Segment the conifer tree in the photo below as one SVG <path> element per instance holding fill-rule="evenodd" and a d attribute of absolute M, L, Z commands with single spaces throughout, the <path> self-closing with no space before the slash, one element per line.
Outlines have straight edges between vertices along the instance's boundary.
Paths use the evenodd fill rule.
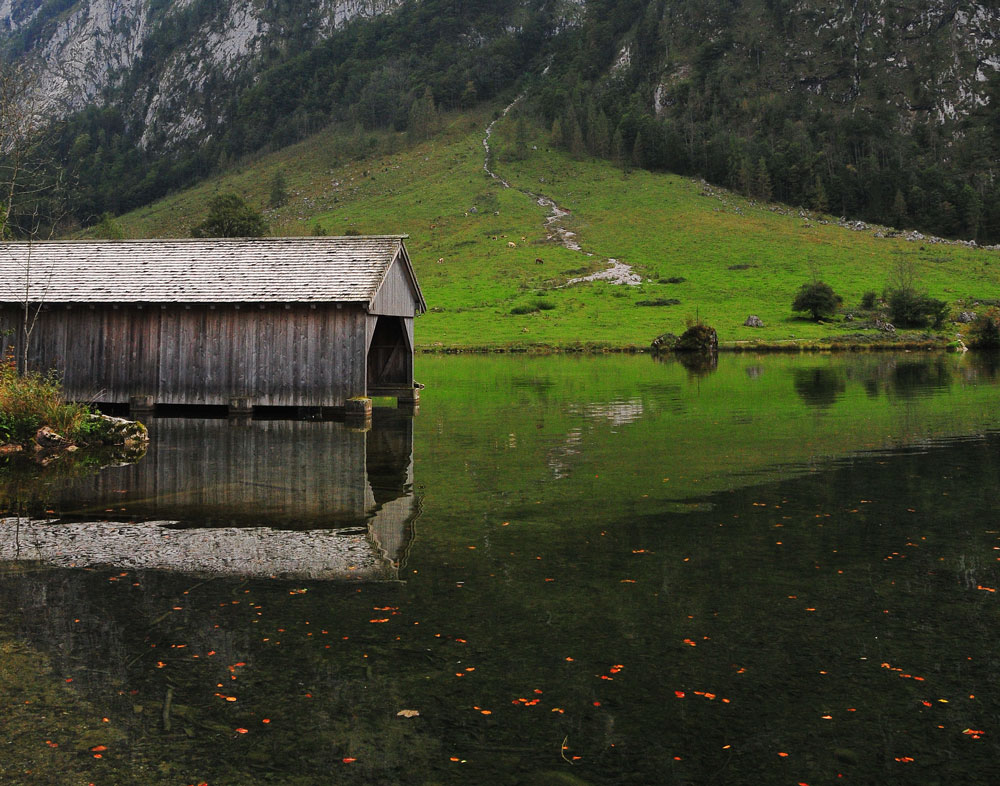
<path fill-rule="evenodd" d="M 636 135 L 631 155 L 632 164 L 638 168 L 643 168 L 646 162 L 646 147 L 642 129 Z"/>
<path fill-rule="evenodd" d="M 894 200 L 891 214 L 895 227 L 901 227 L 905 226 L 907 218 L 907 206 L 904 195 L 900 189 L 897 189 Z"/>
<path fill-rule="evenodd" d="M 760 157 L 754 170 L 753 177 L 753 195 L 766 202 L 771 200 L 772 196 L 772 189 L 770 177 L 764 158 Z"/>

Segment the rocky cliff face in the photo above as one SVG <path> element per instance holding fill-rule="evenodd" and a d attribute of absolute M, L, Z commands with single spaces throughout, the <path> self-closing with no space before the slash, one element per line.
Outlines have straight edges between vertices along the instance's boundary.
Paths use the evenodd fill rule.
<path fill-rule="evenodd" d="M 735 75 L 768 90 L 799 93 L 840 104 L 892 106 L 901 121 L 933 117 L 945 124 L 989 104 L 989 78 L 1000 69 L 1000 8 L 994 3 L 969 0 L 850 0 L 844 4 L 813 0 L 666 0 L 636 19 L 632 31 L 616 43 L 619 52 L 606 77 L 611 83 L 633 67 L 648 71 L 639 78 L 653 85 L 648 101 L 659 116 L 667 113 L 702 58 L 733 64 Z M 262 57 L 294 54 L 320 41 L 351 20 L 390 13 L 404 0 L 314 0 L 308 3 L 253 0 L 0 0 L 0 45 L 15 55 L 33 57 L 42 64 L 41 90 L 54 114 L 112 101 L 128 105 L 129 123 L 141 129 L 141 145 L 170 146 L 211 130 L 213 112 L 252 80 Z M 594 5 L 614 8 L 614 2 L 575 0 L 560 4 L 574 10 L 554 17 L 552 35 L 557 36 Z M 661 51 L 637 57 L 654 25 Z"/>
<path fill-rule="evenodd" d="M 11 54 L 32 58 L 41 66 L 40 89 L 53 113 L 66 113 L 111 100 L 130 103 L 132 121 L 143 124 L 142 144 L 157 138 L 177 143 L 205 129 L 217 94 L 251 78 L 255 62 L 264 52 L 311 45 L 355 18 L 375 16 L 393 11 L 403 0 L 318 0 L 290 10 L 271 0 L 249 2 L 193 0 L 0 0 L 0 31 Z"/>
<path fill-rule="evenodd" d="M 667 1 L 661 24 L 676 31 L 667 36 L 673 44 L 662 55 L 663 71 L 652 97 L 652 107 L 659 116 L 672 104 L 677 87 L 683 84 L 700 63 L 703 71 L 710 65 L 706 59 L 739 64 L 745 79 L 766 89 L 788 93 L 803 92 L 835 104 L 862 108 L 893 107 L 904 126 L 909 119 L 934 119 L 942 123 L 962 118 L 988 104 L 989 80 L 1000 68 L 1000 7 L 993 3 L 964 0 L 851 0 L 845 3 L 828 3 L 822 0 L 746 0 L 733 4 L 706 2 L 696 14 L 689 4 Z M 634 42 L 631 38 L 622 45 L 619 63 L 628 62 Z"/>

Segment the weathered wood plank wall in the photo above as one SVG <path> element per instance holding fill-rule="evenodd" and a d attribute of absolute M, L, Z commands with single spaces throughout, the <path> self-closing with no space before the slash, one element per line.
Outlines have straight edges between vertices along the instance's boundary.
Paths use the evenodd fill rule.
<path fill-rule="evenodd" d="M 390 267 L 375 297 L 369 310 L 371 314 L 409 317 L 414 317 L 416 310 L 417 296 L 410 279 L 401 263 L 398 262 Z"/>
<path fill-rule="evenodd" d="M 249 397 L 256 406 L 342 406 L 348 397 L 366 394 L 366 314 L 360 304 L 220 305 L 101 305 L 87 306 L 52 305 L 43 309 L 29 341 L 29 367 L 41 371 L 55 370 L 62 374 L 67 395 L 74 399 L 108 403 L 125 402 L 133 395 L 152 396 L 157 404 L 226 405 L 232 396 Z M 0 306 L 0 337 L 20 355 L 22 314 L 15 306 Z"/>

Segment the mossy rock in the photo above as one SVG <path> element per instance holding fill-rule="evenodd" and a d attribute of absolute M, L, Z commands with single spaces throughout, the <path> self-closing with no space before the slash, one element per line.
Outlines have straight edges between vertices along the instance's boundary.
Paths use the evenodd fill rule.
<path fill-rule="evenodd" d="M 130 448 L 146 444 L 149 440 L 148 431 L 142 423 L 121 418 L 98 414 L 90 415 L 85 428 L 82 442 L 89 445 L 97 445 L 118 446 Z"/>
<path fill-rule="evenodd" d="M 680 337 L 674 347 L 674 352 L 690 352 L 713 353 L 718 352 L 718 338 L 716 330 L 708 325 L 697 324 L 688 328 Z"/>

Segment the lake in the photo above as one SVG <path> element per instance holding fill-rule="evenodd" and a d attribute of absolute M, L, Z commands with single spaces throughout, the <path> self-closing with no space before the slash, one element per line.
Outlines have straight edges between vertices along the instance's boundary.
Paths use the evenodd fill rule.
<path fill-rule="evenodd" d="M 8 482 L 0 502 L 11 512 L 0 531 L 0 731 L 7 740 L 0 783 L 189 784 L 988 784 L 1000 778 L 1000 660 L 995 647 L 1000 583 L 1000 394 L 997 358 L 967 355 L 724 355 L 707 368 L 637 356 L 420 356 L 416 376 L 427 385 L 416 417 L 378 408 L 369 432 L 326 421 L 152 419 L 150 451 L 138 464 L 70 476 L 47 469 L 36 482 Z"/>

